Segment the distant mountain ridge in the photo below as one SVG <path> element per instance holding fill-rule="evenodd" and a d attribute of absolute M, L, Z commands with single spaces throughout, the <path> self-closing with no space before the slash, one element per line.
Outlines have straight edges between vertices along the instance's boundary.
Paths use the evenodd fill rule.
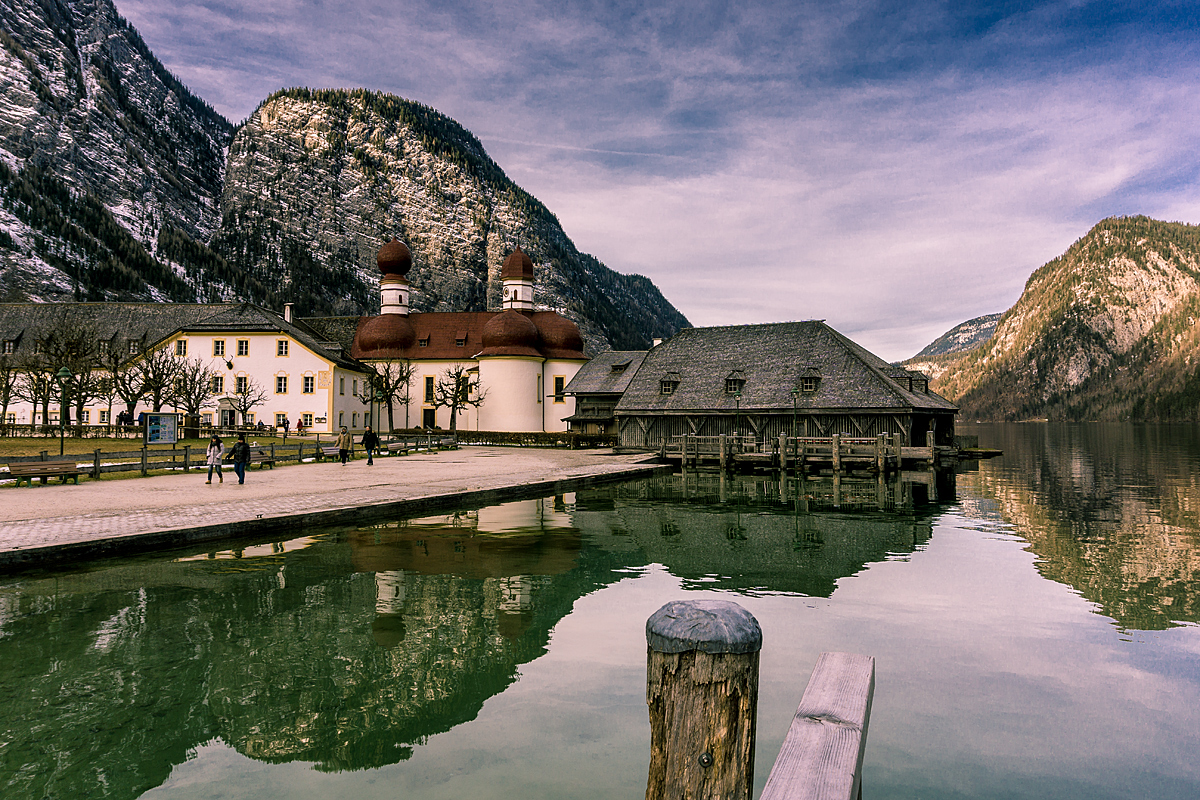
<path fill-rule="evenodd" d="M 1104 219 L 1060 256 L 1033 272 L 1018 303 L 1004 313 L 989 341 L 948 364 L 933 387 L 959 404 L 964 419 L 1006 419 L 1043 418 L 1071 420 L 1118 419 L 1157 420 L 1195 420 L 1200 417 L 1200 230 L 1198 225 L 1164 222 L 1139 216 Z"/>
<path fill-rule="evenodd" d="M 991 338 L 1003 313 L 996 313 L 978 317 L 959 324 L 927 346 L 913 358 L 917 359 L 923 357 L 967 352 L 980 346 Z"/>
<path fill-rule="evenodd" d="M 537 267 L 537 304 L 559 310 L 580 325 L 589 349 L 643 348 L 689 323 L 643 276 L 618 274 L 575 247 L 550 210 L 512 182 L 465 127 L 426 106 L 376 92 L 296 89 L 275 92 L 236 130 L 161 65 L 109 0 L 0 0 L 0 300 L 137 299 L 192 302 L 246 300 L 277 308 L 294 301 L 299 315 L 373 313 L 379 304 L 373 252 L 391 235 L 405 238 L 413 251 L 414 310 L 482 310 L 499 304 L 499 262 L 518 241 Z"/>

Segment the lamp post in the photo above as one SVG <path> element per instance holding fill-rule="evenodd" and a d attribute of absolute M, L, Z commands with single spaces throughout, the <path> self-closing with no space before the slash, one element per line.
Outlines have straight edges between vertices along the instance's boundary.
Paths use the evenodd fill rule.
<path fill-rule="evenodd" d="M 65 421 L 67 401 L 67 386 L 69 381 L 74 377 L 72 372 L 64 365 L 55 375 L 56 380 L 59 382 L 61 391 L 60 412 L 60 456 L 64 455 L 65 443 Z"/>

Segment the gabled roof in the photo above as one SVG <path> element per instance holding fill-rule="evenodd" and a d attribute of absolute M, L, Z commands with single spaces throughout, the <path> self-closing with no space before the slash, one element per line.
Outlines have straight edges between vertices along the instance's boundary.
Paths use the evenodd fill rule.
<path fill-rule="evenodd" d="M 647 352 L 642 350 L 624 351 L 611 350 L 600 354 L 582 366 L 564 390 L 565 394 L 573 395 L 597 393 L 619 393 L 624 392 L 642 364 Z"/>
<path fill-rule="evenodd" d="M 57 325 L 66 324 L 75 328 L 90 327 L 99 339 L 121 342 L 134 339 L 143 347 L 153 345 L 178 332 L 211 334 L 220 333 L 278 332 L 287 334 L 320 356 L 327 358 L 344 368 L 362 372 L 364 367 L 342 355 L 340 348 L 331 349 L 305 325 L 289 323 L 272 311 L 250 304 L 198 304 L 90 302 L 86 303 L 22 303 L 0 304 L 0 339 L 17 341 L 16 356 L 32 352 L 33 340 Z"/>
<path fill-rule="evenodd" d="M 641 412 L 734 411 L 740 400 L 725 391 L 725 378 L 739 371 L 745 381 L 740 398 L 741 411 L 793 409 L 792 391 L 803 377 L 819 377 L 816 392 L 799 394 L 795 407 L 801 411 L 868 409 L 957 411 L 954 405 L 937 394 L 907 391 L 907 382 L 891 377 L 896 368 L 820 321 L 685 329 L 648 352 L 617 406 L 617 414 L 635 414 Z M 678 384 L 670 394 L 662 394 L 661 381 L 674 372 Z"/>

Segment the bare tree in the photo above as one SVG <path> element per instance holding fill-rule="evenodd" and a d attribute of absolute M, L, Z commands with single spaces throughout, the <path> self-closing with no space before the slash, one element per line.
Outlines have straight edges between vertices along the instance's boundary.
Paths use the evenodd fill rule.
<path fill-rule="evenodd" d="M 391 360 L 367 364 L 374 372 L 368 379 L 366 389 L 361 393 L 360 400 L 369 407 L 373 398 L 378 398 L 380 402 L 386 404 L 388 415 L 389 430 L 394 430 L 394 404 L 399 403 L 406 407 L 406 428 L 407 426 L 407 408 L 411 399 L 411 380 L 416 370 L 409 360 Z"/>
<path fill-rule="evenodd" d="M 140 367 L 144 383 L 144 397 L 149 401 L 154 412 L 160 412 L 163 406 L 168 404 L 172 401 L 176 388 L 176 378 L 179 372 L 181 361 L 165 348 L 145 351 L 140 360 Z"/>
<path fill-rule="evenodd" d="M 19 359 L 17 367 L 19 374 L 14 390 L 14 395 L 17 399 L 29 402 L 34 408 L 35 416 L 40 405 L 41 423 L 44 427 L 48 425 L 50 403 L 56 392 L 56 385 L 51 373 L 47 368 L 47 364 L 41 353 L 33 353 Z"/>
<path fill-rule="evenodd" d="M 238 376 L 235 380 L 234 392 L 227 396 L 230 404 L 239 417 L 242 424 L 245 424 L 247 415 L 256 407 L 267 402 L 269 396 L 265 388 L 248 376 Z"/>
<path fill-rule="evenodd" d="M 16 397 L 16 390 L 20 373 L 16 359 L 5 354 L 0 356 L 0 430 L 7 430 L 8 407 Z"/>
<path fill-rule="evenodd" d="M 200 357 L 179 362 L 175 382 L 175 390 L 173 394 L 174 405 L 190 415 L 199 415 L 201 408 L 217 395 L 213 388 L 213 379 L 218 374 Z"/>
<path fill-rule="evenodd" d="M 480 385 L 478 371 L 469 369 L 462 364 L 445 369 L 438 377 L 435 384 L 434 407 L 448 407 L 450 411 L 450 433 L 457 431 L 457 416 L 459 411 L 467 407 L 479 408 L 486 399 L 487 391 Z"/>

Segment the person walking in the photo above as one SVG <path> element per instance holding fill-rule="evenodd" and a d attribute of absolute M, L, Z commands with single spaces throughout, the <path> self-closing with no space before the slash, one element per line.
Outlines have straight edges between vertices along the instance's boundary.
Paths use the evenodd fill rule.
<path fill-rule="evenodd" d="M 367 454 L 368 458 L 367 465 L 373 465 L 373 451 L 377 450 L 380 446 L 380 441 L 377 435 L 373 431 L 370 426 L 367 426 L 361 438 L 361 443 Z"/>
<path fill-rule="evenodd" d="M 244 434 L 238 434 L 238 440 L 233 447 L 231 451 L 233 466 L 235 473 L 238 477 L 238 484 L 244 484 L 245 473 L 251 456 L 250 446 L 246 443 Z"/>
<path fill-rule="evenodd" d="M 208 477 L 205 484 L 211 484 L 214 470 L 215 470 L 219 483 L 223 483 L 223 478 L 221 472 L 221 465 L 224 452 L 224 446 L 222 441 L 215 432 L 211 438 L 207 451 Z"/>
<path fill-rule="evenodd" d="M 348 459 L 352 446 L 352 437 L 345 426 L 342 426 L 338 437 L 336 441 L 336 446 L 338 447 L 341 464 L 345 465 Z"/>

